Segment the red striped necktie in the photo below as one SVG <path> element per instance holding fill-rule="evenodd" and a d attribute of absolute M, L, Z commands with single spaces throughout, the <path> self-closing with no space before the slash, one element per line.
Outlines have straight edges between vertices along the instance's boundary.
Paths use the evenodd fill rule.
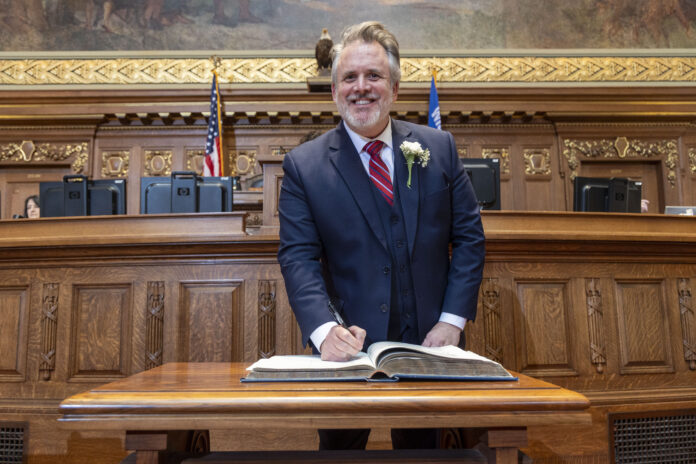
<path fill-rule="evenodd" d="M 380 154 L 385 144 L 379 140 L 374 140 L 365 145 L 364 150 L 370 155 L 369 168 L 369 174 L 370 178 L 390 206 L 393 204 L 393 190 L 388 168 L 381 158 Z"/>

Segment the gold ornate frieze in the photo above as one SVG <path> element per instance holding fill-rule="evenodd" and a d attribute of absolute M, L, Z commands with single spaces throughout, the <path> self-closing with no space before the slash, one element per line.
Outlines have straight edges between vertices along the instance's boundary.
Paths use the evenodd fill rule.
<path fill-rule="evenodd" d="M 130 153 L 127 151 L 106 151 L 102 152 L 102 168 L 101 173 L 103 177 L 127 177 L 129 166 L 129 157 Z"/>
<path fill-rule="evenodd" d="M 254 149 L 239 149 L 235 150 L 228 150 L 229 160 L 229 176 L 244 176 L 255 173 L 255 169 L 257 166 L 257 151 Z"/>
<path fill-rule="evenodd" d="M 549 176 L 551 172 L 550 150 L 546 148 L 542 149 L 526 149 L 523 151 L 523 155 L 525 162 L 525 173 L 530 176 Z"/>
<path fill-rule="evenodd" d="M 24 140 L 20 142 L 13 142 L 6 144 L 0 144 L 0 161 L 31 163 L 58 162 L 73 159 L 71 166 L 73 172 L 77 174 L 83 173 L 86 162 L 88 158 L 88 142 L 64 143 L 36 143 L 30 140 Z"/>
<path fill-rule="evenodd" d="M 144 175 L 149 177 L 156 176 L 168 176 L 171 174 L 171 170 L 173 153 L 171 150 L 145 150 L 144 169 Z"/>
<path fill-rule="evenodd" d="M 497 56 L 402 57 L 402 81 L 407 82 L 430 82 L 433 68 L 437 70 L 439 82 L 474 83 L 571 83 L 642 82 L 696 82 L 696 57 L 684 56 Z M 0 59 L 0 85 L 72 85 L 92 84 L 115 85 L 170 84 L 210 84 L 213 64 L 207 56 L 198 58 L 151 58 L 61 59 Z M 221 58 L 218 72 L 221 83 L 249 84 L 268 83 L 305 83 L 308 77 L 316 76 L 316 62 L 314 57 L 292 57 Z"/>
<path fill-rule="evenodd" d="M 495 148 L 491 147 L 489 148 L 482 148 L 482 157 L 487 159 L 491 159 L 496 158 L 500 160 L 500 170 L 501 176 L 506 175 L 510 175 L 510 164 L 509 147 L 503 147 Z"/>
<path fill-rule="evenodd" d="M 676 173 L 678 161 L 678 148 L 677 141 L 672 139 L 668 140 L 647 141 L 636 139 L 629 140 L 625 137 L 618 137 L 614 139 L 588 139 L 584 140 L 564 139 L 563 144 L 563 154 L 567 161 L 570 172 L 571 181 L 577 177 L 581 159 L 594 159 L 598 158 L 613 159 L 658 158 L 663 160 L 667 174 L 667 179 L 671 186 L 675 188 L 676 180 Z"/>
<path fill-rule="evenodd" d="M 692 175 L 696 175 L 696 148 L 691 147 L 688 151 L 689 166 L 689 170 Z"/>

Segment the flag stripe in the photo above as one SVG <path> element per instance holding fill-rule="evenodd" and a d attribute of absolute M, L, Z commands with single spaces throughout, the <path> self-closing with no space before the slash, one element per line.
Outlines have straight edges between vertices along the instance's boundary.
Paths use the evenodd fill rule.
<path fill-rule="evenodd" d="M 219 93 L 217 72 L 213 71 L 213 81 L 211 90 L 210 113 L 208 124 L 205 159 L 203 169 L 203 176 L 224 176 L 224 171 L 223 154 L 221 101 Z"/>

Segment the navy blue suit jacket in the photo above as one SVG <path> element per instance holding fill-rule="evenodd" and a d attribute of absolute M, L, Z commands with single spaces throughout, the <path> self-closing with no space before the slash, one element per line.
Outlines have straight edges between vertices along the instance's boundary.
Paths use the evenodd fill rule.
<path fill-rule="evenodd" d="M 278 256 L 290 303 L 300 326 L 305 344 L 316 327 L 333 320 L 327 306 L 330 295 L 342 300 L 342 311 L 347 323 L 365 328 L 370 342 L 385 340 L 387 336 L 389 313 L 391 286 L 391 257 L 370 181 L 358 154 L 341 122 L 338 127 L 296 148 L 286 155 L 283 163 L 284 175 L 279 199 L 280 245 Z M 420 341 L 438 321 L 442 311 L 474 320 L 485 255 L 483 231 L 478 207 L 470 181 L 459 160 L 452 135 L 447 132 L 392 119 L 395 182 L 404 215 L 411 264 Z M 403 141 L 418 142 L 430 151 L 430 160 L 426 167 L 413 164 L 411 189 L 406 186 L 408 175 L 405 158 L 399 148 Z"/>

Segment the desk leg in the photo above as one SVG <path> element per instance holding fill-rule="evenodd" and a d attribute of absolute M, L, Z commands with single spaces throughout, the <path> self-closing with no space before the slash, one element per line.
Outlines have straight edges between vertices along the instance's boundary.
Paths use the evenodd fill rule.
<path fill-rule="evenodd" d="M 209 452 L 209 436 L 208 431 L 149 431 L 145 432 L 137 431 L 126 431 L 125 450 L 134 450 L 136 453 L 136 464 L 160 464 L 164 459 L 165 452 L 181 452 L 195 454 L 201 454 Z"/>
<path fill-rule="evenodd" d="M 504 429 L 500 429 L 489 429 L 483 438 L 483 442 L 492 450 L 493 454 L 491 464 L 517 464 L 518 460 L 518 452 L 519 448 L 528 446 L 527 433 L 527 428 L 516 428 Z"/>

